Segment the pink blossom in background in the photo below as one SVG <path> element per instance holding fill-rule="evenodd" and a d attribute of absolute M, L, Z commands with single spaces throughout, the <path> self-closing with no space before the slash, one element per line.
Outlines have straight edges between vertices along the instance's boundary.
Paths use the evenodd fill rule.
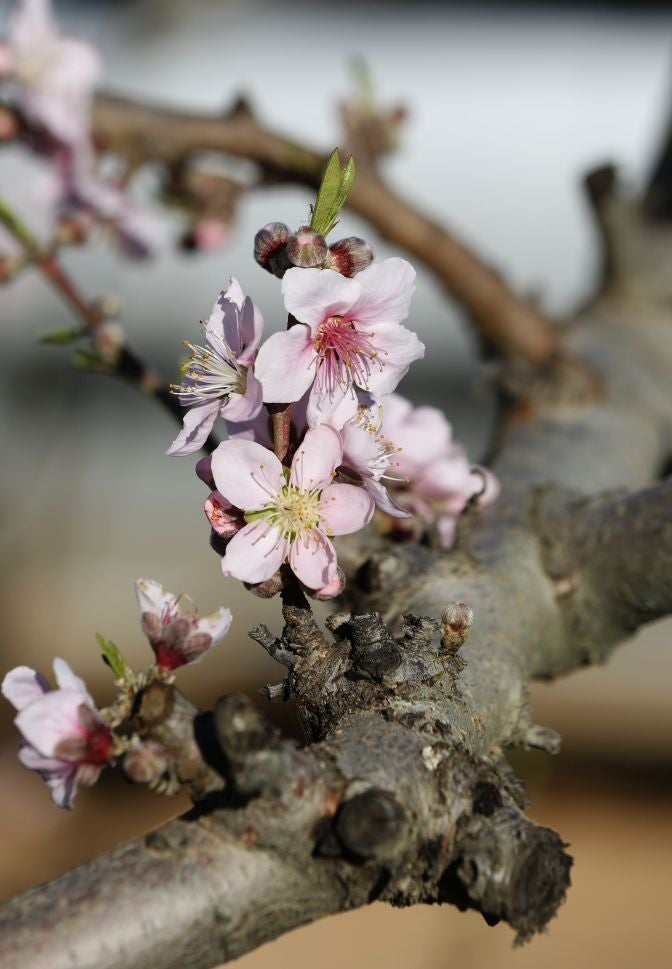
<path fill-rule="evenodd" d="M 185 415 L 183 429 L 168 450 L 170 455 L 185 455 L 198 450 L 208 437 L 218 416 L 234 421 L 247 421 L 256 417 L 262 409 L 262 387 L 254 372 L 254 363 L 263 329 L 263 317 L 249 297 L 245 297 L 237 281 L 232 278 L 226 291 L 221 291 L 205 327 L 205 346 L 187 344 L 192 352 L 192 357 L 185 369 L 182 382 L 174 391 L 188 410 Z"/>
<path fill-rule="evenodd" d="M 495 476 L 489 470 L 470 464 L 464 445 L 453 440 L 451 426 L 439 409 L 431 407 L 414 408 L 410 401 L 397 394 L 392 394 L 381 401 L 383 415 L 381 429 L 384 438 L 400 449 L 395 455 L 395 469 L 400 479 L 394 491 L 395 500 L 404 508 L 426 523 L 435 526 L 441 546 L 449 549 L 454 543 L 458 518 L 469 502 L 475 498 L 481 507 L 493 502 L 499 494 L 499 485 Z"/>
<path fill-rule="evenodd" d="M 311 428 L 327 421 L 346 396 L 354 397 L 354 388 L 359 387 L 381 397 L 393 391 L 412 363 L 424 355 L 424 346 L 413 332 L 400 325 L 407 316 L 414 287 L 415 271 L 404 259 L 394 258 L 370 266 L 352 279 L 328 269 L 289 269 L 283 277 L 282 288 L 287 310 L 299 322 L 285 331 L 272 335 L 260 350 L 257 365 L 265 402 L 295 402 L 310 390 L 307 412 L 308 422 Z"/>
<path fill-rule="evenodd" d="M 97 52 L 89 44 L 61 35 L 54 20 L 50 0 L 18 0 L 9 18 L 6 39 L 0 46 L 0 76 L 8 76 L 17 84 L 21 108 L 29 121 L 44 128 L 55 138 L 65 144 L 72 145 L 88 138 L 90 105 L 93 88 L 101 73 L 101 63 Z"/>
<path fill-rule="evenodd" d="M 141 612 L 141 624 L 154 652 L 159 669 L 170 671 L 186 664 L 195 662 L 201 658 L 205 652 L 217 645 L 230 629 L 232 618 L 231 610 L 223 606 L 207 616 L 200 618 L 190 599 L 185 596 L 175 597 L 154 580 L 140 579 L 135 582 L 136 595 Z"/>
<path fill-rule="evenodd" d="M 91 786 L 97 779 L 102 768 L 112 756 L 112 733 L 96 709 L 83 681 L 75 675 L 65 660 L 56 658 L 53 665 L 58 688 L 53 690 L 44 678 L 29 667 L 17 667 L 5 676 L 1 689 L 2 693 L 14 706 L 18 712 L 15 722 L 25 741 L 19 752 L 19 760 L 26 767 L 39 773 L 49 786 L 54 804 L 69 809 L 79 786 Z"/>
<path fill-rule="evenodd" d="M 276 456 L 257 442 L 241 439 L 224 441 L 212 454 L 212 472 L 218 490 L 232 505 L 244 511 L 247 524 L 229 541 L 222 562 L 223 573 L 250 583 L 258 583 L 270 578 L 286 560 L 307 588 L 321 590 L 333 583 L 337 576 L 337 559 L 330 537 L 358 531 L 370 521 L 374 507 L 372 499 L 364 489 L 352 485 L 331 483 L 342 458 L 342 443 L 339 433 L 326 424 L 308 431 L 295 453 L 290 470 L 284 468 Z"/>
<path fill-rule="evenodd" d="M 227 246 L 231 240 L 232 236 L 231 227 L 225 223 L 219 220 L 211 218 L 204 218 L 197 221 L 194 226 L 191 233 L 194 244 L 199 250 L 206 252 L 216 251 Z"/>

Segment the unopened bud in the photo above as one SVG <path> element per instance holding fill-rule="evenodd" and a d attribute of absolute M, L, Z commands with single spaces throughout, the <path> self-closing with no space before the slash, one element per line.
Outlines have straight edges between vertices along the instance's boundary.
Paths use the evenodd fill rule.
<path fill-rule="evenodd" d="M 355 237 L 349 237 L 330 245 L 326 260 L 326 267 L 334 270 L 347 277 L 352 277 L 367 267 L 372 261 L 374 257 L 374 251 L 371 245 L 361 238 Z"/>
<path fill-rule="evenodd" d="M 222 495 L 214 490 L 208 497 L 204 504 L 204 510 L 212 528 L 219 536 L 229 539 L 245 525 L 244 514 L 236 508 Z"/>
<path fill-rule="evenodd" d="M 304 226 L 299 229 L 289 237 L 287 244 L 287 254 L 292 265 L 302 268 L 314 268 L 322 265 L 327 257 L 328 247 L 324 237 L 314 229 Z"/>
<path fill-rule="evenodd" d="M 95 328 L 92 339 L 93 344 L 96 351 L 103 362 L 113 367 L 118 361 L 125 342 L 125 334 L 123 328 L 118 323 L 106 322 Z"/>
<path fill-rule="evenodd" d="M 256 233 L 254 241 L 254 257 L 258 264 L 271 273 L 281 278 L 286 270 L 291 266 L 287 253 L 286 245 L 290 234 L 288 226 L 280 222 L 273 222 L 266 225 Z"/>
<path fill-rule="evenodd" d="M 447 606 L 442 615 L 441 628 L 441 642 L 442 648 L 456 650 L 465 642 L 469 635 L 474 616 L 472 609 L 463 602 L 455 602 Z"/>
<path fill-rule="evenodd" d="M 320 601 L 326 601 L 339 595 L 343 592 L 345 585 L 345 575 L 340 566 L 337 566 L 336 574 L 333 580 L 329 584 L 318 590 L 313 590 L 305 587 L 306 594 L 311 598 Z"/>
<path fill-rule="evenodd" d="M 147 741 L 127 751 L 124 756 L 122 765 L 125 774 L 132 782 L 156 786 L 168 770 L 168 761 L 163 746 L 153 741 Z"/>

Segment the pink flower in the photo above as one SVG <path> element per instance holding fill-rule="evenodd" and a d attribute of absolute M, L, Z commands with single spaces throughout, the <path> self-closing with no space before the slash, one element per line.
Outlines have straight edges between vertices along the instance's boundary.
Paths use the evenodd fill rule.
<path fill-rule="evenodd" d="M 365 268 L 354 280 L 328 269 L 290 269 L 284 274 L 282 286 L 286 308 L 300 323 L 270 337 L 259 353 L 257 369 L 266 402 L 295 402 L 312 386 L 308 403 L 308 422 L 311 427 L 327 421 L 346 395 L 353 396 L 355 385 L 380 396 L 393 392 L 412 362 L 424 356 L 424 347 L 415 334 L 399 324 L 407 317 L 416 273 L 406 260 L 392 258 Z"/>
<path fill-rule="evenodd" d="M 212 455 L 212 472 L 219 492 L 236 507 L 244 511 L 247 523 L 228 543 L 222 563 L 223 573 L 250 583 L 263 582 L 274 574 L 286 560 L 300 580 L 310 589 L 330 587 L 337 575 L 336 553 L 329 536 L 347 534 L 361 529 L 370 521 L 374 507 L 372 499 L 364 489 L 350 485 L 332 483 L 333 476 L 342 459 L 342 444 L 338 432 L 326 425 L 307 431 L 293 458 L 291 470 L 285 469 L 273 453 L 256 442 L 239 439 L 222 442 Z"/>
<path fill-rule="evenodd" d="M 165 671 L 170 671 L 186 664 L 196 662 L 207 651 L 217 645 L 229 630 L 232 620 L 231 610 L 222 606 L 211 614 L 201 618 L 188 597 L 177 597 L 165 591 L 159 583 L 153 580 L 140 579 L 135 582 L 136 595 L 141 612 L 141 625 L 156 656 L 156 666 Z"/>
<path fill-rule="evenodd" d="M 249 297 L 245 297 L 237 281 L 232 278 L 226 291 L 221 291 L 205 327 L 205 346 L 186 344 L 192 350 L 192 358 L 186 366 L 182 383 L 174 391 L 189 410 L 185 416 L 183 429 L 168 450 L 167 454 L 188 454 L 200 449 L 219 415 L 233 421 L 247 421 L 257 416 L 262 408 L 262 387 L 254 372 L 254 363 L 263 329 L 263 317 Z"/>
<path fill-rule="evenodd" d="M 367 490 L 380 510 L 395 518 L 410 518 L 410 512 L 400 507 L 389 495 L 385 482 L 391 484 L 405 484 L 404 479 L 399 476 L 399 448 L 381 433 L 382 419 L 382 405 L 374 405 L 370 407 L 360 406 L 355 414 L 343 426 L 341 432 L 343 443 L 343 460 L 339 475 L 344 480 L 354 480 Z"/>
<path fill-rule="evenodd" d="M 499 484 L 492 473 L 469 462 L 464 446 L 452 439 L 452 428 L 440 410 L 430 407 L 414 408 L 411 403 L 399 395 L 391 394 L 382 401 L 383 416 L 381 430 L 385 438 L 399 449 L 394 456 L 396 471 L 400 479 L 394 493 L 399 504 L 436 529 L 440 543 L 444 548 L 450 548 L 454 543 L 458 518 L 469 502 L 476 499 L 481 506 L 489 504 L 499 495 Z"/>
<path fill-rule="evenodd" d="M 90 786 L 96 781 L 103 766 L 111 759 L 113 740 L 111 730 L 98 713 L 83 681 L 75 675 L 65 661 L 57 658 L 53 663 L 58 689 L 52 690 L 47 682 L 40 674 L 25 666 L 15 668 L 7 674 L 0 690 L 19 712 L 15 722 L 25 741 L 19 752 L 19 759 L 24 766 L 39 773 L 49 786 L 54 803 L 61 807 L 70 808 L 79 785 Z"/>
<path fill-rule="evenodd" d="M 111 230 L 125 254 L 137 258 L 144 258 L 154 254 L 164 248 L 168 235 L 167 225 L 155 212 L 139 203 L 117 185 L 97 175 L 95 155 L 88 140 L 84 140 L 56 157 L 58 178 L 56 205 L 61 218 L 80 220 L 86 225 L 95 224 Z"/>
<path fill-rule="evenodd" d="M 201 251 L 208 252 L 223 248 L 228 245 L 232 237 L 231 227 L 221 220 L 206 217 L 198 220 L 192 230 L 191 235 L 195 247 Z"/>
<path fill-rule="evenodd" d="M 29 121 L 45 128 L 53 137 L 66 144 L 73 144 L 88 136 L 90 101 L 93 87 L 101 72 L 101 64 L 97 52 L 88 44 L 61 35 L 54 21 L 49 0 L 19 0 L 9 19 L 6 42 L 0 46 L 0 73 L 9 74 L 18 85 L 21 106 Z"/>

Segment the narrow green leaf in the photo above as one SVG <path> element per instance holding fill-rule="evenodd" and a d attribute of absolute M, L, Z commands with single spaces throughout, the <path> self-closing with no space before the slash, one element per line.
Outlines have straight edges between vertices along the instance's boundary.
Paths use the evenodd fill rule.
<path fill-rule="evenodd" d="M 85 331 L 80 327 L 71 327 L 52 331 L 39 335 L 38 340 L 40 343 L 54 345 L 66 345 L 71 343 L 85 335 Z"/>
<path fill-rule="evenodd" d="M 350 156 L 343 169 L 341 176 L 338 198 L 338 215 L 342 209 L 346 202 L 354 181 L 355 175 L 355 165 L 353 157 Z"/>
<path fill-rule="evenodd" d="M 134 675 L 117 646 L 109 640 L 105 639 L 100 633 L 96 633 L 96 639 L 101 650 L 104 662 L 110 667 L 116 679 L 121 679 L 131 684 L 134 680 Z"/>
<path fill-rule="evenodd" d="M 72 364 L 79 369 L 94 371 L 102 371 L 107 372 L 111 369 L 102 358 L 94 351 L 86 349 L 78 349 L 72 357 Z"/>
<path fill-rule="evenodd" d="M 338 149 L 334 149 L 327 163 L 318 191 L 312 214 L 310 226 L 322 235 L 326 234 L 339 193 L 341 180 L 341 167 Z"/>

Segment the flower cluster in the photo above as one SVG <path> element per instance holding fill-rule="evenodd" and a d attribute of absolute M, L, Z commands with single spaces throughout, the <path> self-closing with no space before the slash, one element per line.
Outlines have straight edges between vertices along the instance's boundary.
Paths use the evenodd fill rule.
<path fill-rule="evenodd" d="M 218 426 L 226 429 L 228 438 L 197 465 L 197 473 L 212 489 L 204 505 L 224 573 L 253 586 L 269 582 L 286 563 L 311 594 L 329 598 L 343 589 L 332 538 L 365 528 L 378 507 L 386 527 L 405 537 L 430 530 L 446 548 L 453 543 L 457 517 L 471 501 L 486 502 L 496 495 L 494 477 L 469 465 L 464 448 L 452 440 L 450 426 L 438 409 L 416 408 L 393 392 L 414 361 L 424 356 L 424 344 L 403 323 L 409 312 L 416 273 L 407 261 L 395 257 L 372 265 L 370 257 L 337 272 L 322 235 L 306 226 L 292 235 L 283 223 L 270 223 L 256 235 L 255 258 L 281 279 L 288 326 L 261 343 L 263 319 L 234 279 L 220 296 L 206 325 L 204 346 L 188 345 L 192 354 L 174 391 L 187 408 L 183 429 L 169 449 L 170 455 L 195 452 Z M 361 240 L 343 240 L 341 250 L 367 247 Z M 277 421 L 285 419 L 284 442 L 277 440 Z M 417 516 L 412 527 L 403 521 Z"/>
<path fill-rule="evenodd" d="M 166 232 L 158 218 L 133 201 L 119 185 L 99 174 L 90 131 L 90 114 L 93 92 L 102 72 L 101 60 L 96 50 L 89 44 L 61 34 L 53 16 L 50 0 L 18 0 L 8 19 L 5 39 L 0 39 L 0 82 L 10 86 L 16 103 L 28 128 L 27 139 L 32 148 L 53 162 L 54 186 L 52 200 L 57 219 L 85 236 L 91 226 L 98 225 L 111 231 L 124 250 L 136 256 L 152 253 L 162 246 Z"/>
<path fill-rule="evenodd" d="M 153 679 L 166 679 L 180 666 L 197 661 L 226 635 L 232 622 L 231 610 L 223 607 L 201 619 L 188 596 L 175 597 L 154 580 L 139 579 L 136 583 L 136 594 L 141 612 L 141 626 L 155 654 L 155 664 L 146 675 L 135 675 L 112 644 L 99 637 L 107 661 L 117 675 L 120 692 L 114 704 L 104 710 L 98 710 L 84 683 L 63 659 L 54 659 L 53 667 L 57 687 L 53 689 L 43 676 L 27 666 L 16 667 L 4 677 L 0 690 L 17 711 L 15 722 L 23 738 L 18 757 L 23 766 L 38 773 L 49 786 L 54 803 L 63 808 L 70 808 L 79 786 L 89 787 L 96 782 L 103 768 L 123 753 L 135 763 L 135 773 L 146 765 L 148 750 L 127 729 L 119 732 L 115 729 L 131 718 L 136 692 Z"/>

